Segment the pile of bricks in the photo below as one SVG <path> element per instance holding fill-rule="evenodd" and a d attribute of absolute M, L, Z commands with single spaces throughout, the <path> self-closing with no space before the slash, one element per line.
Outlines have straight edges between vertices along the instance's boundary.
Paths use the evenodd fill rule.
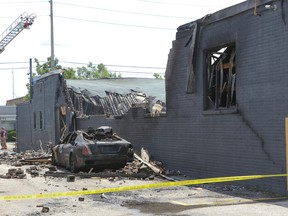
<path fill-rule="evenodd" d="M 0 175 L 0 178 L 4 178 L 9 179 L 13 178 L 16 179 L 23 179 L 27 177 L 23 170 L 21 168 L 15 169 L 17 168 L 12 168 L 7 170 L 9 171 L 4 175 Z"/>

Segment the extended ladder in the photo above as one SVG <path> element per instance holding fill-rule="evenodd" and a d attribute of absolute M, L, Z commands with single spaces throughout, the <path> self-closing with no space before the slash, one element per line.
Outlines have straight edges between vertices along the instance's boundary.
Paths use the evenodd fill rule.
<path fill-rule="evenodd" d="M 6 46 L 24 29 L 29 29 L 29 27 L 33 24 L 34 20 L 36 17 L 36 15 L 34 14 L 28 15 L 26 12 L 22 14 L 0 35 L 0 54 L 4 51 Z"/>

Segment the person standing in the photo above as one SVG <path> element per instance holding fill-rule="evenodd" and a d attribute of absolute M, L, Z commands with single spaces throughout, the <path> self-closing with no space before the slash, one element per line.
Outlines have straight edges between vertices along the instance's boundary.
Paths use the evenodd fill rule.
<path fill-rule="evenodd" d="M 7 133 L 5 128 L 3 127 L 1 127 L 0 135 L 1 143 L 1 149 L 7 149 L 7 144 L 6 143 L 7 137 Z"/>

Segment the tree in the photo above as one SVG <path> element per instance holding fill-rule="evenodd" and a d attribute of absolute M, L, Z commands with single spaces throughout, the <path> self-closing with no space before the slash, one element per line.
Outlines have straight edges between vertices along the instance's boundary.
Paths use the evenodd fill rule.
<path fill-rule="evenodd" d="M 31 99 L 30 90 L 30 83 L 27 83 L 26 85 L 27 93 L 24 98 L 24 101 L 29 101 Z"/>
<path fill-rule="evenodd" d="M 108 70 L 104 64 L 98 64 L 97 67 L 90 62 L 87 66 L 88 67 L 78 67 L 76 71 L 72 68 L 64 68 L 64 70 L 60 64 L 59 66 L 59 60 L 55 57 L 54 64 L 55 62 L 54 70 L 58 70 L 61 69 L 63 73 L 64 78 L 67 79 L 90 79 L 111 78 L 121 78 L 121 74 L 117 75 L 116 74 L 109 71 Z M 51 72 L 51 57 L 47 57 L 47 62 L 42 63 L 41 65 L 39 61 L 37 58 L 33 58 L 36 64 L 36 72 L 38 73 L 33 73 L 32 77 L 42 75 L 46 73 Z M 25 97 L 25 101 L 29 101 L 31 97 L 30 94 L 30 84 L 28 83 L 26 84 L 27 92 L 28 92 Z"/>
<path fill-rule="evenodd" d="M 33 77 L 45 74 L 46 73 L 51 72 L 51 57 L 47 57 L 47 62 L 45 62 L 42 64 L 40 64 L 39 60 L 36 58 L 34 58 L 34 60 L 36 64 L 36 72 L 38 73 L 33 73 L 32 75 Z M 75 70 L 71 68 L 68 68 L 63 70 L 64 78 L 69 79 L 76 79 L 75 72 Z M 30 83 L 26 83 L 27 93 L 24 98 L 25 101 L 29 101 L 31 99 L 30 90 Z M 54 65 L 54 70 L 58 70 L 63 68 L 61 67 L 63 66 L 59 65 L 59 61 L 56 57 L 54 61 L 55 67 Z"/>
<path fill-rule="evenodd" d="M 75 73 L 76 73 L 74 69 L 72 68 L 64 68 L 66 69 L 62 69 L 63 73 L 65 79 L 76 79 L 77 78 Z"/>
<path fill-rule="evenodd" d="M 154 79 L 163 79 L 163 78 L 160 74 L 156 73 L 155 73 L 152 75 L 156 78 Z"/>
<path fill-rule="evenodd" d="M 94 67 L 90 61 L 86 68 L 85 66 L 79 67 L 77 69 L 77 79 L 91 79 L 92 77 L 92 75 L 90 74 L 95 73 L 96 70 L 95 65 Z"/>
<path fill-rule="evenodd" d="M 55 62 L 54 70 L 57 70 L 62 69 L 64 76 L 65 79 L 89 79 L 110 78 L 121 78 L 121 77 L 120 73 L 117 77 L 116 73 L 109 72 L 105 65 L 101 63 L 97 65 L 97 67 L 90 62 L 87 66 L 78 67 L 76 71 L 72 68 L 67 68 L 63 69 L 61 65 L 59 65 L 59 60 L 55 57 L 54 64 Z M 34 60 L 36 64 L 36 70 L 37 74 L 33 74 L 34 76 L 37 75 L 42 75 L 51 71 L 51 57 L 47 57 L 47 62 L 42 63 L 41 65 L 39 61 L 36 57 Z"/>
<path fill-rule="evenodd" d="M 52 71 L 51 68 L 51 57 L 48 57 L 46 62 L 42 64 L 40 64 L 37 58 L 34 58 L 35 64 L 36 62 L 36 71 L 38 75 L 42 75 L 44 74 Z M 59 63 L 59 61 L 56 57 L 54 61 L 55 67 L 54 65 L 54 70 L 62 69 L 62 66 L 57 64 Z"/>
<path fill-rule="evenodd" d="M 89 63 L 87 66 L 88 67 L 78 67 L 77 70 L 77 79 L 92 79 L 109 78 L 121 78 L 121 77 L 120 73 L 117 77 L 116 73 L 109 72 L 103 63 L 99 64 L 98 63 L 97 67 L 90 62 Z"/>

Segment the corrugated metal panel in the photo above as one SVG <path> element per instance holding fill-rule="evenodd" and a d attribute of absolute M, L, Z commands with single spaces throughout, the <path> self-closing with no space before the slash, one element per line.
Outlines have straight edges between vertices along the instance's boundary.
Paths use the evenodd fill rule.
<path fill-rule="evenodd" d="M 151 97 L 147 97 L 143 92 L 138 93 L 134 91 L 128 94 L 123 95 L 115 92 L 106 91 L 106 97 L 99 97 L 98 95 L 94 96 L 88 96 L 90 95 L 86 89 L 81 92 L 74 92 L 73 89 L 69 89 L 68 91 L 75 110 L 81 114 L 88 115 L 102 115 L 104 114 L 108 116 L 112 115 L 113 116 L 118 116 L 123 115 L 127 113 L 131 107 L 140 107 L 138 106 L 144 107 L 151 111 L 151 108 L 149 108 L 149 104 L 156 103 L 156 100 L 152 101 Z M 138 100 L 140 96 L 141 100 Z M 147 101 L 144 104 L 143 101 Z"/>
<path fill-rule="evenodd" d="M 150 96 L 156 97 L 158 100 L 165 101 L 165 79 L 133 78 L 111 78 L 109 79 L 84 80 L 66 80 L 68 88 L 74 88 L 75 92 L 80 92 L 87 89 L 91 95 L 97 95 L 101 97 L 106 97 L 106 92 L 116 92 L 122 95 L 128 94 L 132 91 L 139 92 L 143 92 Z"/>
<path fill-rule="evenodd" d="M 161 89 L 165 89 L 163 80 L 149 79 L 131 79 L 125 80 L 127 79 L 117 79 L 87 80 L 86 81 L 80 80 L 67 80 L 68 86 L 67 88 L 71 102 L 72 101 L 74 109 L 81 114 L 88 115 L 96 115 L 119 116 L 123 115 L 127 113 L 131 107 L 139 107 L 139 106 L 147 108 L 147 112 L 152 112 L 152 108 L 153 104 L 161 102 L 159 103 L 162 105 L 166 104 L 161 100 L 163 97 L 163 93 Z M 138 90 L 130 89 L 135 85 L 135 81 L 139 85 Z M 142 91 L 138 91 L 140 88 L 148 91 L 153 95 L 146 95 L 147 93 Z M 107 89 L 115 89 L 115 91 L 111 91 Z M 85 85 L 88 89 L 84 89 Z M 154 88 L 155 92 L 151 92 Z M 154 95 L 159 95 L 159 98 Z M 103 92 L 99 93 L 101 89 Z M 85 83 L 89 83 L 87 86 Z"/>

